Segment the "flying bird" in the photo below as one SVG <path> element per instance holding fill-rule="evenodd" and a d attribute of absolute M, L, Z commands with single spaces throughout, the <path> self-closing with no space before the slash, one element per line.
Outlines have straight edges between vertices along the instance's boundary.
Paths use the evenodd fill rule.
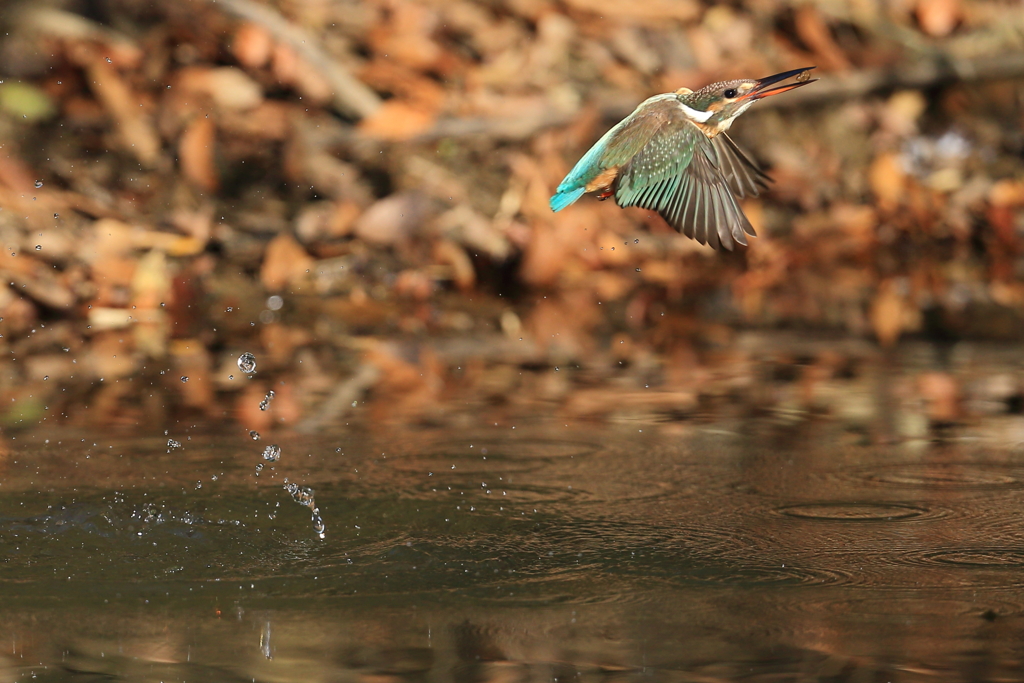
<path fill-rule="evenodd" d="M 765 190 L 770 179 L 726 134 L 734 121 L 756 101 L 801 87 L 818 79 L 809 79 L 810 66 L 759 79 L 741 79 L 714 83 L 695 91 L 686 88 L 650 97 L 594 144 L 560 183 L 549 204 L 556 213 L 577 201 L 584 193 L 598 191 L 598 199 L 614 198 L 619 207 L 637 206 L 657 211 L 672 227 L 700 243 L 732 250 L 735 243 L 747 245 L 746 235 L 757 235 L 737 201 Z M 794 77 L 793 83 L 775 85 Z"/>

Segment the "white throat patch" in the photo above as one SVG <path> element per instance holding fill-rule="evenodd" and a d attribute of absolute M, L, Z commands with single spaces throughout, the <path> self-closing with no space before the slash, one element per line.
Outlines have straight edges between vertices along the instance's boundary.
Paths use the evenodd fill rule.
<path fill-rule="evenodd" d="M 679 106 L 687 117 L 694 121 L 701 123 L 705 123 L 714 113 L 713 111 L 702 111 L 694 109 L 679 101 Z"/>
<path fill-rule="evenodd" d="M 719 130 L 723 132 L 728 130 L 731 126 L 735 119 L 753 104 L 753 100 L 746 102 L 729 118 L 723 121 L 719 124 Z"/>

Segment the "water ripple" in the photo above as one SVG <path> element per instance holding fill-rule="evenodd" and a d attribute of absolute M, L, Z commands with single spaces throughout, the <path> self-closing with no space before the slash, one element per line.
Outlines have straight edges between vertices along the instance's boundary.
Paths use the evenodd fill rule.
<path fill-rule="evenodd" d="M 783 506 L 775 511 L 789 517 L 816 520 L 852 522 L 872 522 L 906 520 L 930 515 L 931 511 L 925 507 L 899 503 L 828 501 L 830 502 L 802 503 Z"/>
<path fill-rule="evenodd" d="M 970 464 L 948 463 L 921 463 L 894 466 L 878 470 L 862 472 L 863 478 L 870 482 L 902 487 L 954 489 L 982 489 L 1020 486 L 1022 479 L 1006 472 L 1006 466 L 1000 463 L 974 463 Z"/>

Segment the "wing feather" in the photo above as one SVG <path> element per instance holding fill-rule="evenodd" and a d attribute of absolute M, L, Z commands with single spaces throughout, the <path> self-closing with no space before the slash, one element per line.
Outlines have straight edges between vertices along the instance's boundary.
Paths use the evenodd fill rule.
<path fill-rule="evenodd" d="M 733 249 L 735 243 L 747 244 L 745 234 L 756 234 L 736 199 L 756 195 L 767 186 L 768 177 L 725 133 L 710 139 L 679 112 L 676 116 L 669 108 L 660 112 L 661 124 L 651 132 L 647 144 L 623 164 L 614 187 L 616 200 L 620 206 L 638 206 L 657 211 L 667 222 L 686 236 L 717 249 Z"/>
<path fill-rule="evenodd" d="M 740 198 L 751 196 L 757 196 L 762 190 L 767 189 L 771 179 L 726 133 L 721 133 L 711 141 L 719 157 L 719 164 L 731 190 Z"/>

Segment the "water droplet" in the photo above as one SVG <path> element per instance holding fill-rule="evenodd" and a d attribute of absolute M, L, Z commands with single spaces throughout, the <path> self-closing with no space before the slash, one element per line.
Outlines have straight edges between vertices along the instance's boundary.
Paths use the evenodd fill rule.
<path fill-rule="evenodd" d="M 356 400 L 352 401 L 351 407 L 355 408 L 356 406 L 357 408 L 358 401 L 354 401 Z"/>
<path fill-rule="evenodd" d="M 183 447 L 181 443 L 173 439 L 168 439 L 167 444 L 167 448 L 171 449 Z"/>
<path fill-rule="evenodd" d="M 314 508 L 312 512 L 312 517 L 313 529 L 320 539 L 325 539 L 325 525 L 319 512 L 318 508 Z"/>
<path fill-rule="evenodd" d="M 48 380 L 49 378 L 48 374 L 47 376 L 46 374 L 43 378 L 44 381 Z"/>
<path fill-rule="evenodd" d="M 267 446 L 264 450 L 262 455 L 265 460 L 272 462 L 276 462 L 281 456 L 281 450 L 279 446 L 273 444 Z"/>
<path fill-rule="evenodd" d="M 258 463 L 255 468 L 255 476 L 259 476 L 260 472 L 262 471 L 264 467 L 264 463 Z"/>
<path fill-rule="evenodd" d="M 54 219 L 59 219 L 59 213 L 54 213 L 53 216 Z"/>
<path fill-rule="evenodd" d="M 190 377 L 186 376 L 181 376 L 180 379 L 181 382 L 184 383 L 188 381 Z"/>
<path fill-rule="evenodd" d="M 290 494 L 295 502 L 305 506 L 312 506 L 314 499 L 314 490 L 310 487 L 301 487 L 294 483 L 288 483 L 283 486 Z"/>
<path fill-rule="evenodd" d="M 249 435 L 252 440 L 257 441 L 260 439 L 260 435 L 257 431 L 253 430 L 249 432 Z"/>
<path fill-rule="evenodd" d="M 233 307 L 230 306 L 226 308 L 226 312 L 231 312 L 233 311 Z"/>
<path fill-rule="evenodd" d="M 259 405 L 260 411 L 266 411 L 269 407 L 270 402 L 272 401 L 275 395 L 274 391 L 270 390 L 265 396 Z"/>
<path fill-rule="evenodd" d="M 252 374 L 256 373 L 257 359 L 251 352 L 246 352 L 238 357 L 237 362 L 239 369 L 247 374 Z"/>
<path fill-rule="evenodd" d="M 37 244 L 36 246 L 35 244 L 35 250 L 37 250 L 38 251 L 42 249 L 42 246 Z"/>
<path fill-rule="evenodd" d="M 640 240 L 637 238 L 638 239 L 634 239 L 634 244 L 639 244 Z"/>
<path fill-rule="evenodd" d="M 36 180 L 34 184 L 35 188 L 38 188 L 36 189 L 42 188 L 44 184 L 42 180 Z"/>
<path fill-rule="evenodd" d="M 112 59 L 109 57 L 107 57 L 106 60 L 107 63 L 112 63 Z"/>
<path fill-rule="evenodd" d="M 641 268 L 636 268 L 635 271 L 637 272 L 641 272 Z"/>

